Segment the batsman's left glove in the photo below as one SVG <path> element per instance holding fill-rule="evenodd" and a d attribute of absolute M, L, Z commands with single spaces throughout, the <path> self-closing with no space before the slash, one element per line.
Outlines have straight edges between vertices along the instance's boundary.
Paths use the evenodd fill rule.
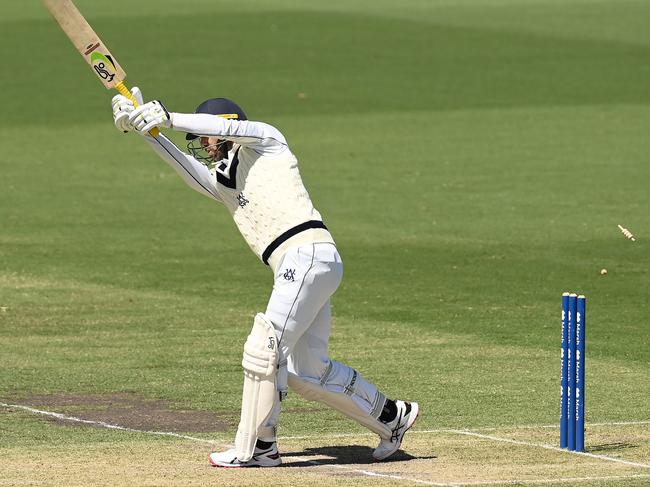
<path fill-rule="evenodd" d="M 132 111 L 128 118 L 128 121 L 138 133 L 144 135 L 151 131 L 154 127 L 160 127 L 171 128 L 171 118 L 170 114 L 163 104 L 158 100 L 154 100 L 139 107 Z"/>

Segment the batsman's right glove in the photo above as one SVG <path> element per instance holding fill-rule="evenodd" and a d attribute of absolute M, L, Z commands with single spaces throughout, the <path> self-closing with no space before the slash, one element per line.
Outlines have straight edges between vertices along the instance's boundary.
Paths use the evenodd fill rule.
<path fill-rule="evenodd" d="M 145 135 L 156 127 L 162 127 L 169 128 L 172 126 L 171 119 L 171 115 L 161 101 L 154 100 L 138 107 L 130 113 L 128 120 L 129 124 L 140 134 Z"/>
<path fill-rule="evenodd" d="M 135 106 L 132 100 L 120 94 L 118 94 L 112 98 L 112 105 L 114 122 L 117 129 L 125 133 L 127 132 L 136 130 L 129 121 L 129 117 L 135 109 Z M 141 91 L 138 87 L 133 87 L 131 91 L 132 94 L 137 101 L 139 105 L 143 105 L 143 99 Z"/>

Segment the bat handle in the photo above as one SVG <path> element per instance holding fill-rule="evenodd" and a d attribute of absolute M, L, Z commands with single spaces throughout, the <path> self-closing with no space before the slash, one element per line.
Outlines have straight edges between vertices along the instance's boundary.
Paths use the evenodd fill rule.
<path fill-rule="evenodd" d="M 138 102 L 127 87 L 124 85 L 123 81 L 119 81 L 115 86 L 115 89 L 121 94 L 129 99 L 133 102 L 135 107 L 139 106 Z M 155 126 L 149 133 L 152 137 L 157 137 L 160 133 L 159 129 Z"/>

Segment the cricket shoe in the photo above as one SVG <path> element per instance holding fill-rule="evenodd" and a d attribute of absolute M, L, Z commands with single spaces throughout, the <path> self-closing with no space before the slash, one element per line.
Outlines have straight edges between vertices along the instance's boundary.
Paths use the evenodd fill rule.
<path fill-rule="evenodd" d="M 390 439 L 381 439 L 380 443 L 373 453 L 373 458 L 377 461 L 384 460 L 396 452 L 400 448 L 404 435 L 414 424 L 419 414 L 419 407 L 417 403 L 413 402 L 411 403 L 399 400 L 395 402 L 397 407 L 397 417 L 387 425 L 392 429 L 392 434 Z"/>
<path fill-rule="evenodd" d="M 243 462 L 237 459 L 237 449 L 231 449 L 224 452 L 212 452 L 209 456 L 209 461 L 211 465 L 215 467 L 234 468 L 257 467 L 273 467 L 282 464 L 276 441 L 269 447 L 264 449 L 256 447 L 253 456 L 249 461 Z"/>

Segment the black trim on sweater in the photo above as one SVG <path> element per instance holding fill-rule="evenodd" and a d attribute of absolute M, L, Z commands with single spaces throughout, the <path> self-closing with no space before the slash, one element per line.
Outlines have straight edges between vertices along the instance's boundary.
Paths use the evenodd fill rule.
<path fill-rule="evenodd" d="M 267 246 L 262 255 L 262 259 L 265 264 L 269 265 L 268 260 L 276 249 L 286 241 L 292 237 L 306 230 L 319 228 L 327 230 L 327 228 L 322 221 L 315 220 L 311 220 L 298 225 L 288 230 L 283 233 Z"/>

